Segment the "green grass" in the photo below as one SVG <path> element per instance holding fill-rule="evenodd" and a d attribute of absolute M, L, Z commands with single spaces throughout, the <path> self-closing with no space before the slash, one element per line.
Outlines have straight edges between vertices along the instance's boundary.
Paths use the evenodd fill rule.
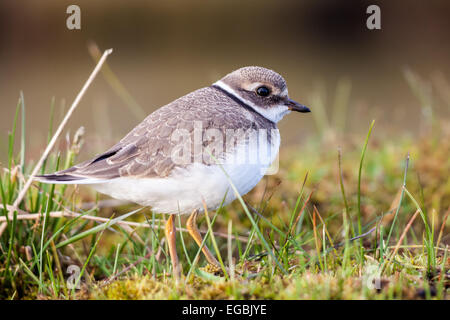
<path fill-rule="evenodd" d="M 132 205 L 113 207 L 107 205 L 88 189 L 35 183 L 28 191 L 18 210 L 8 217 L 9 207 L 15 200 L 33 166 L 25 157 L 25 100 L 21 93 L 8 139 L 7 161 L 1 165 L 0 180 L 0 232 L 0 299 L 333 299 L 448 299 L 450 258 L 448 253 L 450 198 L 450 123 L 434 119 L 427 124 L 432 127 L 428 134 L 412 138 L 408 135 L 391 137 L 376 134 L 382 124 L 367 123 L 368 135 L 345 134 L 345 119 L 315 119 L 320 132 L 311 135 L 304 145 L 284 149 L 281 153 L 280 171 L 277 175 L 265 177 L 251 193 L 214 213 L 212 218 L 199 215 L 200 230 L 204 230 L 204 243 L 214 252 L 222 266 L 218 269 L 207 264 L 198 247 L 185 231 L 178 233 L 178 251 L 183 269 L 183 280 L 177 283 L 172 279 L 167 245 L 163 238 L 164 218 Z M 47 159 L 42 170 L 48 172 L 69 167 L 74 163 L 83 141 L 81 130 L 64 150 L 57 150 Z M 345 111 L 350 87 L 347 82 L 340 86 L 344 92 L 337 94 L 335 108 Z M 15 148 L 19 118 L 22 122 L 18 152 Z M 324 108 L 319 95 L 315 95 L 316 108 Z M 184 226 L 185 216 L 177 220 L 177 228 Z M 50 138 L 54 119 L 52 113 L 49 128 Z M 95 204 L 87 209 L 83 205 L 93 200 Z M 325 112 L 318 111 L 316 117 L 325 117 Z M 416 210 L 417 218 L 407 227 Z M 31 214 L 36 214 L 33 219 L 22 219 Z M 80 272 L 69 273 L 74 268 Z"/>

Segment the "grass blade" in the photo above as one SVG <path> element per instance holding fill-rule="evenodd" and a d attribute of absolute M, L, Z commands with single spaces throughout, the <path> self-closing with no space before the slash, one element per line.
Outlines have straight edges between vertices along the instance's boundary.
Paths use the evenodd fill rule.
<path fill-rule="evenodd" d="M 358 205 L 358 233 L 361 234 L 362 232 L 361 215 L 361 182 L 362 170 L 363 162 L 367 148 L 368 143 L 373 127 L 375 123 L 375 120 L 373 120 L 370 126 L 364 145 L 362 150 L 361 155 L 358 174 L 358 189 L 357 193 Z M 362 239 L 359 239 L 361 267 L 364 261 L 364 251 L 362 243 Z"/>
<path fill-rule="evenodd" d="M 57 244 L 55 248 L 59 248 L 79 240 L 88 236 L 96 233 L 112 226 L 118 222 L 123 220 L 132 215 L 142 210 L 144 208 L 140 208 L 133 211 L 110 220 L 104 223 L 85 231 L 78 234 L 64 241 Z"/>

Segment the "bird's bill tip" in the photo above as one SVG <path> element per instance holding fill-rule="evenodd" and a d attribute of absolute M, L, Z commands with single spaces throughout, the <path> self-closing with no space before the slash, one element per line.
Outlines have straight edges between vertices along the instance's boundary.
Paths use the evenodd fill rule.
<path fill-rule="evenodd" d="M 289 110 L 294 111 L 295 111 L 303 113 L 308 113 L 312 111 L 307 107 L 306 106 L 299 103 L 293 100 L 289 99 L 288 102 L 288 106 Z"/>

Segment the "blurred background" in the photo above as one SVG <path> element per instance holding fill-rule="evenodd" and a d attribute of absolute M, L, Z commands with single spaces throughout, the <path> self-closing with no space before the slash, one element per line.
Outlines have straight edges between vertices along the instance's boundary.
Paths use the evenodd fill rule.
<path fill-rule="evenodd" d="M 310 134 L 336 124 L 346 133 L 366 133 L 372 118 L 377 120 L 375 135 L 400 133 L 414 136 L 420 133 L 421 122 L 429 109 L 441 119 L 448 119 L 450 106 L 449 88 L 450 76 L 450 1 L 440 1 L 276 1 L 261 0 L 233 1 L 155 1 L 133 0 L 126 1 L 2 0 L 0 6 L 0 161 L 6 160 L 7 134 L 11 129 L 19 95 L 23 91 L 26 108 L 27 158 L 36 159 L 45 147 L 53 99 L 56 126 L 94 67 L 95 62 L 88 50 L 88 43 L 95 43 L 101 51 L 111 47 L 115 50 L 106 62 L 129 94 L 128 100 L 122 98 L 112 78 L 99 74 L 76 111 L 67 128 L 72 134 L 82 125 L 86 130 L 83 159 L 106 149 L 155 109 L 195 89 L 209 85 L 234 69 L 249 65 L 258 65 L 273 69 L 283 75 L 288 82 L 290 97 L 311 107 L 313 114 L 289 116 L 280 123 L 284 145 L 302 143 Z M 366 7 L 375 3 L 381 7 L 381 30 L 367 30 L 366 25 Z M 68 30 L 66 26 L 66 7 L 76 3 L 81 9 L 81 30 Z"/>

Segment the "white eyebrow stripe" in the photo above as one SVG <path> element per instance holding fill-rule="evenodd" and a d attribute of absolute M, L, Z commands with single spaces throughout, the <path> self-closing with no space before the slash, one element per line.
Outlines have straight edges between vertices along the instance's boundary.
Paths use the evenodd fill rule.
<path fill-rule="evenodd" d="M 261 86 L 265 86 L 265 84 L 263 83 L 253 83 L 252 85 L 247 88 L 249 89 L 247 90 L 252 91 Z"/>

